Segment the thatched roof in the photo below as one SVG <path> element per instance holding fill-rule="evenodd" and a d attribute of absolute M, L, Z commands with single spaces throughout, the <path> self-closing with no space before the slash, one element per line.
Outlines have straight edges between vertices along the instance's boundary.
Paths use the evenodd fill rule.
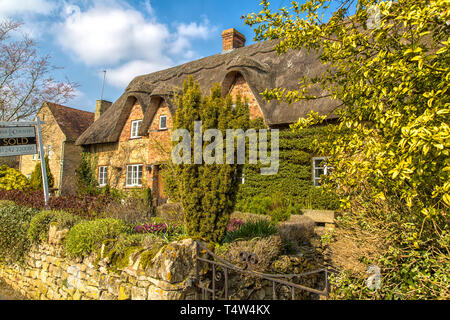
<path fill-rule="evenodd" d="M 48 102 L 44 102 L 44 105 L 47 105 L 52 113 L 57 123 L 63 132 L 66 137 L 67 141 L 75 142 L 85 130 L 91 126 L 94 122 L 94 113 L 89 112 L 68 107 Z"/>
<path fill-rule="evenodd" d="M 224 53 L 214 55 L 165 70 L 137 77 L 130 83 L 121 97 L 77 140 L 77 144 L 84 145 L 117 142 L 119 138 L 121 131 L 136 100 L 141 104 L 145 115 L 141 131 L 145 135 L 162 98 L 167 102 L 172 113 L 176 107 L 171 103 L 174 93 L 180 92 L 184 80 L 191 75 L 199 82 L 204 94 L 208 94 L 212 85 L 216 83 L 222 83 L 224 94 L 230 89 L 236 72 L 241 73 L 250 87 L 261 107 L 266 123 L 270 126 L 274 126 L 292 123 L 312 110 L 331 117 L 337 103 L 328 99 L 322 99 L 297 103 L 290 105 L 274 101 L 268 102 L 262 99 L 261 93 L 267 88 L 274 88 L 279 87 L 291 89 L 297 89 L 299 80 L 302 76 L 314 76 L 323 70 L 323 66 L 318 59 L 317 55 L 309 54 L 304 50 L 300 51 L 291 50 L 279 57 L 274 49 L 275 43 L 271 41 L 266 41 Z M 320 95 L 319 89 L 315 94 Z"/>

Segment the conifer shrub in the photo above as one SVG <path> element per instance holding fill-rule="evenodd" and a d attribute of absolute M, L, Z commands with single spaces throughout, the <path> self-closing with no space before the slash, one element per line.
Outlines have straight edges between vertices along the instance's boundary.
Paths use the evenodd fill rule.
<path fill-rule="evenodd" d="M 43 184 L 41 167 L 41 163 L 39 161 L 36 165 L 34 170 L 31 175 L 30 181 L 30 185 L 33 190 L 42 190 L 43 188 Z M 50 169 L 48 157 L 46 156 L 45 155 L 45 160 L 47 180 L 48 186 L 49 188 L 53 188 L 54 184 L 54 178 L 52 174 Z"/>
<path fill-rule="evenodd" d="M 238 179 L 242 169 L 240 165 L 218 164 L 206 164 L 203 159 L 202 164 L 185 164 L 175 165 L 174 173 L 180 200 L 185 214 L 187 233 L 191 236 L 214 242 L 220 242 L 225 235 L 230 215 L 234 209 L 235 200 L 238 189 Z M 221 131 L 224 138 L 226 129 L 235 129 L 239 128 L 246 130 L 249 125 L 249 112 L 246 103 L 239 98 L 234 102 L 230 96 L 222 98 L 220 85 L 213 86 L 209 97 L 203 97 L 199 85 L 191 77 L 184 82 L 183 95 L 177 98 L 177 104 L 178 108 L 174 118 L 174 129 L 186 129 L 190 132 L 191 144 L 191 155 L 184 154 L 185 150 L 181 150 L 180 156 L 188 156 L 193 159 L 194 151 L 194 121 L 203 121 L 202 134 L 209 129 L 217 129 Z M 218 157 L 222 153 L 225 164 L 225 154 L 223 149 L 218 151 L 216 150 L 217 154 L 211 155 Z"/>
<path fill-rule="evenodd" d="M 77 179 L 77 189 L 78 193 L 83 195 L 88 194 L 97 194 L 98 190 L 97 189 L 98 185 L 95 173 L 94 172 L 94 168 L 96 164 L 96 158 L 89 153 L 83 151 L 80 163 L 76 171 Z"/>

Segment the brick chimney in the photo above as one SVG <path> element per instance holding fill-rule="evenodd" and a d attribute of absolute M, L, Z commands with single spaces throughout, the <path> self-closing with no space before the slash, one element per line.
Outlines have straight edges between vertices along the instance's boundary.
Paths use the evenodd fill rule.
<path fill-rule="evenodd" d="M 244 47 L 245 45 L 246 40 L 245 36 L 233 28 L 225 30 L 222 32 L 223 44 L 223 52 L 231 51 L 232 50 L 238 48 Z"/>
<path fill-rule="evenodd" d="M 112 104 L 112 102 L 104 100 L 97 100 L 96 103 L 95 116 L 94 121 L 96 121 Z"/>

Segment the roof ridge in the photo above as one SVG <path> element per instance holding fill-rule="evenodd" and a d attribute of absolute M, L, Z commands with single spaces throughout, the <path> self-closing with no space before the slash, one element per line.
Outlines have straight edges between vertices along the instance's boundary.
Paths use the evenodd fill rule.
<path fill-rule="evenodd" d="M 93 114 L 94 114 L 96 113 L 84 110 L 71 107 L 70 107 L 63 105 L 47 101 L 45 101 L 45 103 L 50 104 L 54 106 L 60 107 L 73 110 L 75 111 L 88 113 Z"/>

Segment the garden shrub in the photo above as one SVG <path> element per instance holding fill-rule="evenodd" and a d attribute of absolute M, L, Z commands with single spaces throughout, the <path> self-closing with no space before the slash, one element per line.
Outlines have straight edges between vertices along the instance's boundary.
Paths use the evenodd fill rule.
<path fill-rule="evenodd" d="M 104 196 L 96 196 L 87 195 L 83 196 L 67 196 L 51 197 L 49 201 L 49 208 L 53 210 L 63 210 L 86 219 L 91 219 L 99 215 L 103 210 L 112 200 Z M 0 199 L 13 201 L 16 204 L 43 210 L 45 207 L 44 197 L 42 191 L 32 191 L 10 190 L 0 190 Z"/>
<path fill-rule="evenodd" d="M 271 222 L 275 223 L 283 222 L 289 220 L 291 214 L 289 209 L 280 207 L 270 211 Z M 290 208 L 292 207 L 287 207 Z"/>
<path fill-rule="evenodd" d="M 277 227 L 270 222 L 263 220 L 255 221 L 248 222 L 242 225 L 237 229 L 233 231 L 227 233 L 223 241 L 225 243 L 229 243 L 238 240 L 244 240 L 251 239 L 259 237 L 267 237 L 278 233 Z"/>
<path fill-rule="evenodd" d="M 27 237 L 27 233 L 31 219 L 38 211 L 34 209 L 16 205 L 11 205 L 9 206 L 0 206 L 0 261 L 4 261 L 8 263 L 18 263 L 23 262 L 24 254 L 30 249 L 30 243 Z"/>
<path fill-rule="evenodd" d="M 94 172 L 96 164 L 96 158 L 92 154 L 87 152 L 83 152 L 80 163 L 76 171 L 77 179 L 77 193 L 83 195 L 92 195 L 97 194 L 97 189 L 98 185 L 95 173 Z"/>
<path fill-rule="evenodd" d="M 28 180 L 19 170 L 11 168 L 3 164 L 0 168 L 0 190 L 24 190 L 29 188 L 30 184 Z"/>
<path fill-rule="evenodd" d="M 203 164 L 176 164 L 174 172 L 177 183 L 177 188 L 184 211 L 186 222 L 187 233 L 191 236 L 214 242 L 220 242 L 224 237 L 230 214 L 233 212 L 238 188 L 238 178 L 241 173 L 241 165 L 233 164 L 206 164 L 203 158 Z M 247 129 L 249 124 L 249 112 L 247 104 L 239 98 L 234 102 L 230 95 L 223 99 L 220 85 L 213 86 L 209 97 L 203 97 L 199 84 L 194 82 L 193 77 L 189 77 L 184 83 L 183 94 L 178 97 L 176 103 L 178 108 L 174 118 L 174 129 L 187 129 L 190 133 L 189 150 L 178 150 L 178 154 L 184 159 L 188 157 L 192 163 L 193 152 L 188 152 L 194 148 L 194 121 L 202 121 L 202 134 L 211 129 L 219 129 L 224 137 L 226 129 Z M 224 156 L 225 151 L 218 146 L 211 157 Z"/>
<path fill-rule="evenodd" d="M 42 173 L 40 160 L 37 164 L 36 162 L 35 168 L 31 175 L 30 181 L 30 185 L 33 190 L 43 190 L 43 186 Z M 52 174 L 50 169 L 48 157 L 46 156 L 45 155 L 45 160 L 47 180 L 48 186 L 49 188 L 53 188 L 54 184 L 54 178 Z"/>
<path fill-rule="evenodd" d="M 91 221 L 84 221 L 77 224 L 68 232 L 65 243 L 66 252 L 71 256 L 78 257 L 86 256 L 93 252 L 101 247 L 102 243 L 106 240 L 116 239 L 121 233 L 125 232 L 125 223 L 121 220 L 108 218 L 106 219 L 99 219 Z"/>
<path fill-rule="evenodd" d="M 70 228 L 76 224 L 80 219 L 80 218 L 73 215 L 67 212 L 63 211 L 59 211 L 43 210 L 38 213 L 31 219 L 29 228 L 27 234 L 28 237 L 31 242 L 36 242 L 47 241 L 48 237 L 49 227 L 52 223 L 56 224 L 59 229 Z"/>
<path fill-rule="evenodd" d="M 137 224 L 141 224 L 147 222 L 152 217 L 156 215 L 156 208 L 153 199 L 151 188 L 145 188 L 141 190 L 134 190 L 127 192 L 119 190 L 114 191 L 115 195 L 103 210 L 101 217 L 110 218 L 121 219 L 132 229 Z M 109 189 L 112 191 L 116 189 Z"/>

